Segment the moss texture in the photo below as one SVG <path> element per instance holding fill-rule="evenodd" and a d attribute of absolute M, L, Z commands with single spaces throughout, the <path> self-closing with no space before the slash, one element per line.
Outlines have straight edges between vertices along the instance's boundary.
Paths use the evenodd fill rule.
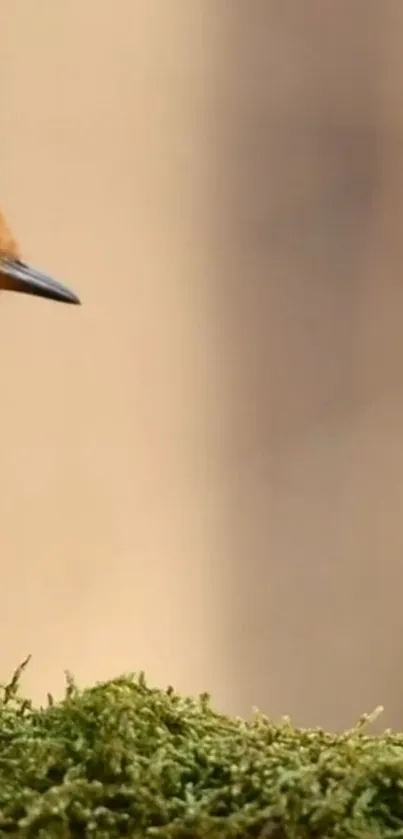
<path fill-rule="evenodd" d="M 143 676 L 124 677 L 81 691 L 68 676 L 65 698 L 55 704 L 50 697 L 47 707 L 35 708 L 19 692 L 20 667 L 10 684 L 0 689 L 0 835 L 24 837 L 98 837 L 174 837 L 192 839 L 199 837 L 259 837 L 263 839 L 318 837 L 403 837 L 403 735 L 387 732 L 380 736 L 368 736 L 364 717 L 355 729 L 338 736 L 319 730 L 298 730 L 286 720 L 277 725 L 258 713 L 249 722 L 220 715 L 211 710 L 208 695 L 196 700 L 180 696 L 171 688 L 161 690 L 148 687 Z"/>

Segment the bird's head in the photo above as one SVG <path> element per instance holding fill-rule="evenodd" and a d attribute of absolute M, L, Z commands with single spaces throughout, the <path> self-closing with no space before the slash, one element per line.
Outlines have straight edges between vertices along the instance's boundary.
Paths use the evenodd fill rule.
<path fill-rule="evenodd" d="M 22 261 L 19 247 L 11 232 L 4 215 L 0 211 L 0 289 L 33 295 L 75 305 L 80 304 L 79 298 L 68 288 L 49 276 L 33 268 Z"/>

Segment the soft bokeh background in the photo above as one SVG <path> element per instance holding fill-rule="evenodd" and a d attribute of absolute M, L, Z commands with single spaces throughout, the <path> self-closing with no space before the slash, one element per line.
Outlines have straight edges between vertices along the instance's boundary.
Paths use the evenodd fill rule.
<path fill-rule="evenodd" d="M 192 692 L 210 689 L 219 708 L 247 714 L 254 703 L 275 716 L 290 712 L 298 723 L 343 727 L 380 702 L 387 706 L 382 724 L 403 725 L 402 633 L 403 539 L 403 79 L 402 66 L 403 6 L 400 0 L 271 0 L 170 0 L 2 1 L 0 148 L 1 200 L 30 260 L 72 285 L 83 296 L 80 310 L 5 293 L 0 305 L 1 477 L 1 675 L 4 679 L 29 651 L 34 657 L 24 682 L 35 697 L 61 690 L 66 667 L 84 683 L 143 668 L 152 681 Z"/>

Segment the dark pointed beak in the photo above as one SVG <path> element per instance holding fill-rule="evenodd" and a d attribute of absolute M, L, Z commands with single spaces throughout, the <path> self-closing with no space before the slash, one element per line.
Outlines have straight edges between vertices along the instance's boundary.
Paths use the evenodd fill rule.
<path fill-rule="evenodd" d="M 74 292 L 48 275 L 42 273 L 18 260 L 12 260 L 8 258 L 0 258 L 0 288 L 3 289 L 41 297 L 65 303 L 77 305 L 81 302 Z"/>

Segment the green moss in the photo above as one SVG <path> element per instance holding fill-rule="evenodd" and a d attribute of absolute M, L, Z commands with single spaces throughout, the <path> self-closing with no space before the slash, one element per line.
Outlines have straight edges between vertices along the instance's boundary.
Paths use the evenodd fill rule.
<path fill-rule="evenodd" d="M 287 720 L 277 725 L 258 713 L 248 722 L 219 715 L 211 709 L 207 695 L 195 700 L 177 695 L 173 689 L 161 690 L 148 687 L 143 676 L 124 677 L 80 691 L 69 676 L 64 700 L 37 709 L 19 694 L 20 667 L 10 684 L 0 689 L 0 835 L 15 837 L 67 837 L 107 839 L 111 837 L 173 837 L 189 839 L 200 837 L 259 837 L 263 839 L 300 839 L 318 837 L 403 837 L 403 735 L 387 733 L 372 737 L 364 732 L 365 717 L 355 729 L 342 735 L 294 728 Z"/>

